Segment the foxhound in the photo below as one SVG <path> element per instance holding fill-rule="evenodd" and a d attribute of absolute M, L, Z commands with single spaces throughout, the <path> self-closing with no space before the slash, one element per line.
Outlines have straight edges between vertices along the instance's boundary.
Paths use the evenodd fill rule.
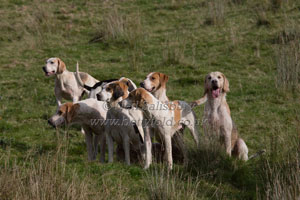
<path fill-rule="evenodd" d="M 103 88 L 101 92 L 96 95 L 98 100 L 106 102 L 108 110 L 107 114 L 105 127 L 106 139 L 108 147 L 108 158 L 109 162 L 113 162 L 113 141 L 115 141 L 118 145 L 122 145 L 125 153 L 125 158 L 126 164 L 130 165 L 130 154 L 131 150 L 137 152 L 141 152 L 143 158 L 145 157 L 143 148 L 144 138 L 144 133 L 142 125 L 142 112 L 137 109 L 124 109 L 120 107 L 118 103 L 127 97 L 129 93 L 128 89 L 132 83 L 128 78 L 122 78 L 118 81 L 114 81 L 103 86 Z"/>
<path fill-rule="evenodd" d="M 98 144 L 100 139 L 100 162 L 104 162 L 105 158 L 105 134 L 104 130 L 105 126 L 105 121 L 107 113 L 106 106 L 106 102 L 101 102 L 94 99 L 87 99 L 78 102 L 74 104 L 74 103 L 69 102 L 61 105 L 58 110 L 48 121 L 49 124 L 55 127 L 61 126 L 61 125 L 66 123 L 67 125 L 76 124 L 80 124 L 83 128 L 85 132 L 85 137 L 88 155 L 88 159 L 91 161 L 96 159 L 97 151 Z"/>
<path fill-rule="evenodd" d="M 184 146 L 182 135 L 180 132 L 183 133 L 185 126 L 189 129 L 191 133 L 193 138 L 197 145 L 199 144 L 199 134 L 197 128 L 197 124 L 196 117 L 193 111 L 191 106 L 187 103 L 183 101 L 178 101 L 182 110 L 181 118 L 180 120 L 180 124 L 182 128 L 177 131 L 179 132 L 175 134 L 173 140 L 175 141 L 171 144 L 173 145 L 174 144 L 183 154 L 185 162 L 186 162 L 187 158 L 187 154 L 186 150 Z M 166 85 L 169 79 L 170 78 L 166 75 L 162 73 L 157 72 L 153 72 L 149 74 L 148 74 L 146 78 L 143 82 L 140 83 L 140 86 L 145 89 L 149 92 L 162 103 L 167 103 L 167 105 L 170 101 L 166 94 Z M 177 143 L 179 147 L 176 146 Z M 200 103 L 203 103 L 203 99 L 202 102 Z"/>
<path fill-rule="evenodd" d="M 203 121 L 204 131 L 206 135 L 212 134 L 212 132 L 216 132 L 218 136 L 222 136 L 225 146 L 226 153 L 230 156 L 233 155 L 244 161 L 248 160 L 248 149 L 243 139 L 238 136 L 237 130 L 232 120 L 229 107 L 226 100 L 226 95 L 229 90 L 229 82 L 223 73 L 219 72 L 212 72 L 205 76 L 205 96 L 207 96 L 207 100 L 205 106 L 204 113 L 204 117 Z"/>
<path fill-rule="evenodd" d="M 66 99 L 67 100 L 72 100 L 74 103 L 80 100 L 83 95 L 85 91 L 85 89 L 79 85 L 78 81 L 76 81 L 75 72 L 71 72 L 66 69 L 66 66 L 64 62 L 59 58 L 50 58 L 46 61 L 46 65 L 42 68 L 45 73 L 46 76 L 50 76 L 55 75 L 55 93 L 57 105 L 57 109 L 61 104 L 62 98 Z M 93 86 L 95 84 L 99 81 L 88 74 L 83 72 L 81 72 L 77 74 L 79 75 L 83 83 L 89 86 Z"/>
<path fill-rule="evenodd" d="M 124 108 L 130 109 L 135 108 L 142 109 L 144 117 L 148 120 L 155 119 L 155 126 L 157 126 L 162 137 L 164 141 L 165 147 L 165 155 L 167 162 L 169 171 L 173 168 L 172 148 L 172 142 L 171 138 L 181 127 L 181 123 L 182 115 L 185 114 L 185 111 L 181 109 L 181 105 L 179 101 L 174 101 L 167 104 L 161 101 L 156 98 L 149 92 L 143 88 L 138 88 L 130 93 L 128 97 L 120 102 L 120 105 Z M 151 145 L 146 145 L 146 155 L 149 154 L 151 155 Z M 149 137 L 145 138 L 145 142 L 149 142 Z M 147 168 L 152 163 L 147 163 Z"/>

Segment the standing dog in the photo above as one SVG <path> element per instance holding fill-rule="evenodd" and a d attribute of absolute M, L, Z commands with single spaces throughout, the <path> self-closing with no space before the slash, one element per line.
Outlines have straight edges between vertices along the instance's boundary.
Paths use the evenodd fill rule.
<path fill-rule="evenodd" d="M 67 100 L 72 100 L 74 103 L 80 100 L 85 91 L 85 89 L 79 85 L 78 81 L 76 81 L 75 73 L 74 72 L 70 72 L 66 69 L 66 65 L 65 64 L 61 59 L 57 58 L 50 58 L 46 61 L 46 65 L 42 68 L 45 73 L 46 76 L 50 76 L 55 75 L 56 79 L 55 80 L 55 94 L 58 108 L 61 104 L 62 98 L 66 99 Z M 79 75 L 83 83 L 89 86 L 93 86 L 95 84 L 99 81 L 88 74 L 83 72 L 81 72 L 77 75 Z"/>
<path fill-rule="evenodd" d="M 182 127 L 174 136 L 174 142 L 171 144 L 177 145 L 181 152 L 183 153 L 184 158 L 185 162 L 187 158 L 187 153 L 185 149 L 182 136 L 183 135 L 178 132 L 183 132 L 185 127 L 188 127 L 197 145 L 199 144 L 199 135 L 196 124 L 197 124 L 196 118 L 191 106 L 187 103 L 183 101 L 178 101 L 182 110 L 182 113 L 180 121 Z M 153 72 L 149 74 L 148 74 L 146 78 L 143 82 L 140 83 L 140 86 L 147 90 L 149 92 L 160 101 L 163 103 L 170 103 L 169 99 L 166 94 L 166 85 L 168 81 L 169 77 L 166 75 L 162 73 L 157 72 Z"/>
<path fill-rule="evenodd" d="M 172 137 L 181 127 L 181 122 L 182 116 L 185 111 L 181 109 L 180 101 L 175 101 L 171 103 L 167 104 L 160 101 L 156 98 L 150 93 L 143 88 L 138 88 L 130 93 L 128 97 L 119 103 L 122 107 L 127 109 L 134 108 L 142 109 L 144 117 L 148 120 L 154 119 L 155 123 L 158 128 L 162 138 L 165 145 L 165 155 L 167 162 L 169 171 L 171 170 L 173 165 L 172 148 Z M 151 156 L 151 150 L 150 146 L 146 145 L 146 155 L 150 153 Z M 150 163 L 147 163 L 147 167 L 149 167 Z M 145 139 L 148 140 L 148 138 Z"/>
<path fill-rule="evenodd" d="M 104 131 L 105 125 L 104 127 L 107 112 L 105 102 L 100 102 L 95 99 L 85 99 L 87 100 L 80 101 L 74 104 L 70 102 L 61 105 L 58 110 L 56 114 L 51 117 L 48 121 L 49 124 L 55 127 L 59 126 L 63 124 L 80 124 L 83 128 L 85 132 L 86 145 L 87 145 L 88 158 L 90 161 L 96 159 L 97 149 L 99 141 L 100 139 L 100 161 L 104 163 L 105 157 L 105 135 Z"/>
<path fill-rule="evenodd" d="M 124 109 L 120 107 L 118 103 L 127 97 L 129 93 L 128 88 L 130 87 L 131 81 L 123 77 L 120 81 L 114 81 L 103 86 L 103 90 L 96 95 L 98 100 L 107 102 L 108 109 L 106 120 L 105 130 L 108 149 L 109 162 L 113 162 L 113 141 L 115 141 L 118 145 L 122 145 L 125 153 L 125 160 L 128 165 L 130 165 L 130 154 L 131 150 L 137 152 L 141 152 L 143 157 L 145 157 L 143 149 L 142 149 L 144 141 L 144 132 L 142 126 L 142 112 L 137 109 Z"/>
<path fill-rule="evenodd" d="M 210 134 L 209 131 L 217 132 L 224 140 L 226 152 L 229 156 L 233 155 L 243 160 L 248 160 L 248 149 L 243 139 L 238 136 L 238 132 L 234 126 L 230 113 L 229 107 L 226 101 L 226 95 L 229 90 L 229 82 L 223 73 L 219 72 L 212 72 L 205 76 L 205 96 L 207 96 L 207 100 L 205 105 L 204 116 L 204 128 L 205 134 Z"/>

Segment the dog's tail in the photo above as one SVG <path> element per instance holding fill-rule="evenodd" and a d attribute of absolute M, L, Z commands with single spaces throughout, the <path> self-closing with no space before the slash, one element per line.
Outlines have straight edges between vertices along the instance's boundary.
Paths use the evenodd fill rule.
<path fill-rule="evenodd" d="M 80 78 L 79 65 L 77 61 L 76 67 L 76 71 L 75 75 L 76 74 L 75 76 L 80 86 L 87 90 L 88 91 L 92 91 L 90 90 L 95 89 L 93 85 L 93 87 L 91 87 L 83 83 L 81 77 Z M 96 84 L 98 87 L 97 83 Z M 102 81 L 101 82 L 102 84 Z"/>
<path fill-rule="evenodd" d="M 193 108 L 200 105 L 205 103 L 207 100 L 207 94 L 204 95 L 204 96 L 197 100 L 190 103 L 191 108 Z"/>
<path fill-rule="evenodd" d="M 261 150 L 250 156 L 249 155 L 249 159 L 247 160 L 253 159 L 259 156 L 260 156 L 266 152 L 266 151 L 267 150 L 263 149 Z"/>
<path fill-rule="evenodd" d="M 85 87 L 85 86 L 82 80 L 81 79 L 79 69 L 79 65 L 77 61 L 76 67 L 76 71 L 75 76 L 77 80 L 77 81 L 81 87 Z"/>

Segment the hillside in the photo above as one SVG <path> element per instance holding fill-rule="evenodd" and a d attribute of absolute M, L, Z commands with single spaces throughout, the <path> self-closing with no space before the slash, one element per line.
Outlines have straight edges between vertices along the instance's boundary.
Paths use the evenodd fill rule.
<path fill-rule="evenodd" d="M 96 1 L 66 0 L 59 1 L 51 0 L 2 0 L 0 6 L 0 164 L 0 199 L 263 199 L 300 199 L 299 151 L 300 117 L 300 42 L 300 2 L 283 0 L 168 0 L 164 1 L 130 0 Z M 204 91 L 204 78 L 207 73 L 213 71 L 222 71 L 230 81 L 230 92 L 227 97 L 233 119 L 241 135 L 248 145 L 250 155 L 262 149 L 268 151 L 264 155 L 245 163 L 226 157 L 215 143 L 207 143 L 201 127 L 201 146 L 197 149 L 189 134 L 184 134 L 190 157 L 188 166 L 176 165 L 174 170 L 168 175 L 163 165 L 155 164 L 148 170 L 143 170 L 141 165 L 127 166 L 123 163 L 103 164 L 96 162 L 88 163 L 84 137 L 80 132 L 80 127 L 54 129 L 47 124 L 47 119 L 55 113 L 56 107 L 54 92 L 54 77 L 45 77 L 41 67 L 49 57 L 59 57 L 66 63 L 68 70 L 74 71 L 77 60 L 81 70 L 90 74 L 100 80 L 123 77 L 128 77 L 138 84 L 152 71 L 162 72 L 170 76 L 166 92 L 170 99 L 184 100 L 190 102 L 201 97 Z M 197 117 L 202 120 L 203 112 L 203 105 L 195 109 Z"/>

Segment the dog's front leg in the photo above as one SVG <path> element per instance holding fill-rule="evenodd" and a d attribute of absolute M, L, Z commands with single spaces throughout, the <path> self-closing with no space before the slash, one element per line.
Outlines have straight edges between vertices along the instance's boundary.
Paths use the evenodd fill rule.
<path fill-rule="evenodd" d="M 113 162 L 113 140 L 110 134 L 111 134 L 110 132 L 106 132 L 106 140 L 108 148 L 108 162 L 111 163 Z"/>
<path fill-rule="evenodd" d="M 79 97 L 78 96 L 74 96 L 72 100 L 73 100 L 73 103 L 75 103 L 79 101 Z"/>
<path fill-rule="evenodd" d="M 125 161 L 127 165 L 130 165 L 130 149 L 129 138 L 127 134 L 125 133 L 124 137 L 123 138 L 123 147 L 125 155 Z"/>
<path fill-rule="evenodd" d="M 232 151 L 231 144 L 231 136 L 232 126 L 228 125 L 229 126 L 221 126 L 221 134 L 224 138 L 225 147 L 227 155 L 228 154 L 231 158 L 231 149 Z"/>
<path fill-rule="evenodd" d="M 93 135 L 90 129 L 89 131 L 87 127 L 86 129 L 84 126 L 85 134 L 86 132 L 85 137 L 87 147 L 88 157 L 89 162 L 90 161 L 95 160 L 95 153 L 93 147 Z"/>
<path fill-rule="evenodd" d="M 105 155 L 106 145 L 105 134 L 101 134 L 101 135 L 97 137 L 100 137 L 100 162 L 103 163 L 105 162 Z"/>
<path fill-rule="evenodd" d="M 143 125 L 144 135 L 145 151 L 145 164 L 144 169 L 148 169 L 150 166 L 152 162 L 152 146 L 151 135 L 149 126 L 148 126 L 144 124 Z"/>
<path fill-rule="evenodd" d="M 168 166 L 168 170 L 172 170 L 173 161 L 172 156 L 172 150 L 171 137 L 169 133 L 170 132 L 166 132 L 164 133 L 165 147 L 165 155 L 167 162 Z"/>
<path fill-rule="evenodd" d="M 61 105 L 61 102 L 62 98 L 56 98 L 57 107 L 57 111 Z"/>

